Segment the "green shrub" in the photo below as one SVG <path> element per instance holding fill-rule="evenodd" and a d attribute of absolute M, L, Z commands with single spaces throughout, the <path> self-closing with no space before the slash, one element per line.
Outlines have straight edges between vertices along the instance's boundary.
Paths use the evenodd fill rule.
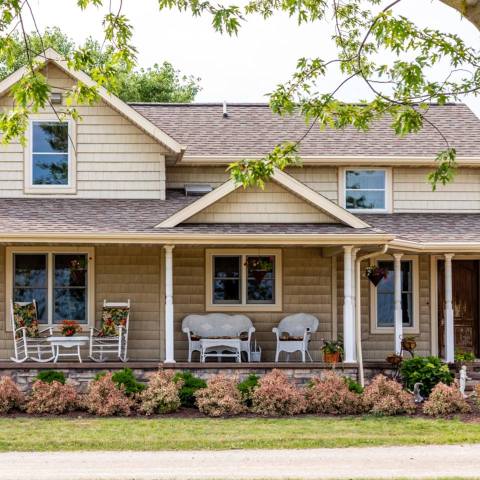
<path fill-rule="evenodd" d="M 447 364 L 437 357 L 431 356 L 429 357 L 416 357 L 403 361 L 400 367 L 400 372 L 406 388 L 413 392 L 414 384 L 418 382 L 422 383 L 421 392 L 424 396 L 429 396 L 434 387 L 441 382 L 449 386 L 453 380 L 453 376 L 451 373 Z"/>
<path fill-rule="evenodd" d="M 360 384 L 351 378 L 349 377 L 344 377 L 344 379 L 348 387 L 349 391 L 359 394 L 363 394 L 364 389 Z"/>
<path fill-rule="evenodd" d="M 179 372 L 175 374 L 174 381 L 182 380 L 183 384 L 180 390 L 179 394 L 182 406 L 192 408 L 196 406 L 196 401 L 195 392 L 200 389 L 206 388 L 207 384 L 204 380 L 200 378 L 195 376 L 189 372 Z"/>
<path fill-rule="evenodd" d="M 458 351 L 455 355 L 455 362 L 470 362 L 475 361 L 475 355 L 473 352 L 463 351 Z"/>
<path fill-rule="evenodd" d="M 124 368 L 124 369 L 114 372 L 111 377 L 113 382 L 119 387 L 123 386 L 124 392 L 127 396 L 132 396 L 143 391 L 146 387 L 146 385 L 140 382 L 138 382 L 130 368 Z M 96 374 L 93 381 L 97 381 L 105 376 L 108 372 L 103 371 Z"/>
<path fill-rule="evenodd" d="M 40 372 L 39 372 L 37 376 L 36 375 L 36 380 L 39 380 L 45 383 L 51 383 L 54 381 L 56 381 L 62 384 L 65 384 L 66 380 L 64 373 L 60 371 L 52 370 L 44 370 Z"/>
<path fill-rule="evenodd" d="M 142 382 L 138 382 L 130 368 L 124 368 L 124 369 L 117 371 L 113 373 L 112 378 L 113 382 L 118 386 L 123 385 L 126 396 L 132 396 L 143 391 L 146 387 Z"/>
<path fill-rule="evenodd" d="M 254 388 L 258 386 L 259 378 L 256 374 L 249 374 L 248 377 L 238 384 L 237 387 L 241 393 L 243 400 L 247 405 L 247 406 L 251 406 L 252 403 L 251 398 Z"/>

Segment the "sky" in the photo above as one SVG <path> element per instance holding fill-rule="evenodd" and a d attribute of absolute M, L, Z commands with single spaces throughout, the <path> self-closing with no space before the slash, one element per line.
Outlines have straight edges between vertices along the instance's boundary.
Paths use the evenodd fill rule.
<path fill-rule="evenodd" d="M 183 73 L 200 77 L 202 89 L 195 101 L 214 102 L 261 102 L 268 101 L 266 94 L 273 91 L 276 85 L 289 79 L 299 57 L 320 57 L 326 59 L 335 58 L 335 50 L 325 23 L 298 26 L 295 21 L 284 15 L 277 15 L 267 21 L 257 18 L 250 19 L 241 29 L 238 37 L 230 37 L 215 32 L 208 18 L 193 18 L 190 14 L 158 9 L 157 0 L 124 0 L 123 10 L 135 28 L 133 42 L 137 49 L 139 65 L 145 67 L 168 60 Z M 105 11 L 92 7 L 82 13 L 76 5 L 76 0 L 30 0 L 39 28 L 56 25 L 80 44 L 88 35 L 103 40 L 101 20 Z M 467 21 L 461 19 L 459 14 L 437 0 L 403 0 L 395 11 L 410 18 L 422 26 L 428 26 L 459 34 L 473 45 L 479 45 L 480 33 Z M 342 100 L 357 101 L 367 97 L 367 89 L 361 83 L 352 83 L 342 90 Z M 466 98 L 466 102 L 480 117 L 480 99 Z M 334 75 L 325 81 L 325 87 L 335 86 L 340 78 Z M 118 3 L 112 0 L 113 7 Z"/>

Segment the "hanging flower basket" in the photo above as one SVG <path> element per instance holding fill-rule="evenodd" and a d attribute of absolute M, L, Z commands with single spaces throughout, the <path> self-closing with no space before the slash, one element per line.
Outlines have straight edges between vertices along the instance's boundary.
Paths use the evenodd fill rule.
<path fill-rule="evenodd" d="M 403 357 L 394 353 L 392 353 L 386 357 L 386 361 L 392 365 L 393 366 L 397 366 L 402 362 L 403 358 Z"/>
<path fill-rule="evenodd" d="M 365 272 L 367 277 L 370 281 L 375 287 L 382 281 L 380 280 L 386 279 L 388 276 L 388 270 L 384 268 L 379 267 L 375 265 L 374 265 L 367 267 Z"/>

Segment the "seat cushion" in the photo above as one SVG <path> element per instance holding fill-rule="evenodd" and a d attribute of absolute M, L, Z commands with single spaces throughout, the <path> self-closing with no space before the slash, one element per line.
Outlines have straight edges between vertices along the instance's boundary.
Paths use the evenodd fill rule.
<path fill-rule="evenodd" d="M 103 337 L 114 336 L 118 336 L 119 332 L 118 327 L 126 328 L 128 320 L 129 312 L 129 307 L 103 307 L 101 325 L 99 336 Z"/>
<path fill-rule="evenodd" d="M 39 333 L 37 313 L 35 304 L 33 302 L 26 305 L 21 305 L 17 303 L 13 303 L 13 314 L 15 326 L 15 329 L 25 327 L 26 335 L 29 337 L 39 337 Z"/>

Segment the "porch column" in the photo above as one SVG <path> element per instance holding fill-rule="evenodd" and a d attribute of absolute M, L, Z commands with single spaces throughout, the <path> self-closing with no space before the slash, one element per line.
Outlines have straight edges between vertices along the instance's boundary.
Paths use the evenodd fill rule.
<path fill-rule="evenodd" d="M 352 315 L 353 321 L 352 319 L 353 325 L 353 357 L 355 361 L 357 360 L 356 349 L 356 330 L 355 326 L 356 318 L 356 278 L 355 271 L 356 257 L 358 252 L 361 248 L 353 248 L 351 255 L 351 260 L 352 293 Z"/>
<path fill-rule="evenodd" d="M 165 363 L 175 363 L 174 354 L 174 319 L 173 296 L 173 253 L 174 245 L 164 245 L 165 253 L 165 359 Z"/>
<path fill-rule="evenodd" d="M 401 282 L 401 259 L 404 253 L 393 253 L 394 259 L 394 338 L 395 352 L 398 356 L 401 352 L 401 340 L 403 333 L 403 320 L 401 298 L 401 293 L 402 289 Z"/>
<path fill-rule="evenodd" d="M 445 346 L 445 361 L 450 363 L 454 361 L 454 317 L 452 301 L 452 259 L 455 254 L 449 253 L 444 255 L 445 261 L 445 310 L 444 314 L 445 322 L 444 342 Z"/>
<path fill-rule="evenodd" d="M 352 292 L 352 254 L 353 246 L 344 246 L 344 294 L 343 317 L 343 328 L 344 350 L 344 363 L 352 363 L 356 361 L 355 354 L 355 328 L 353 311 Z"/>

